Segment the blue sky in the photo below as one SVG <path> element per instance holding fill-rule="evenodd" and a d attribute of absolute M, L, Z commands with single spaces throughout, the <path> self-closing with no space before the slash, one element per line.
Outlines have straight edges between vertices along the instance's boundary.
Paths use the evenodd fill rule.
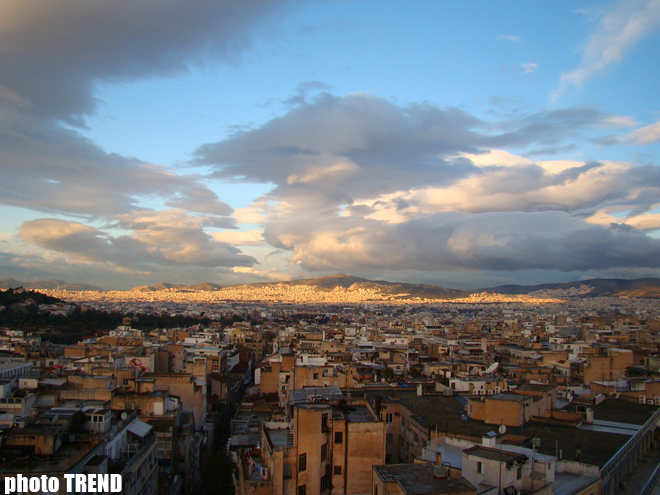
<path fill-rule="evenodd" d="M 0 4 L 0 222 L 0 276 L 26 280 L 57 278 L 119 289 L 159 282 L 226 284 L 310 277 L 340 273 L 469 289 L 506 283 L 541 283 L 586 278 L 660 276 L 660 224 L 660 102 L 656 87 L 660 74 L 660 0 L 595 2 L 281 1 L 163 1 L 156 10 L 149 1 L 26 1 Z"/>

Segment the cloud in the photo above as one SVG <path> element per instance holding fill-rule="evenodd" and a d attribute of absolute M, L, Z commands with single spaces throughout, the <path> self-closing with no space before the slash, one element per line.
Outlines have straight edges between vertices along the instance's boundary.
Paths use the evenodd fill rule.
<path fill-rule="evenodd" d="M 228 244 L 234 246 L 260 246 L 265 244 L 263 237 L 262 232 L 258 230 L 250 230 L 245 232 L 229 231 L 225 231 L 211 234 L 214 239 Z"/>
<path fill-rule="evenodd" d="M 203 231 L 203 220 L 197 217 L 188 216 L 183 211 L 171 210 L 163 212 L 135 212 L 117 216 L 117 226 L 132 231 L 131 235 L 112 236 L 105 232 L 78 222 L 58 219 L 39 219 L 23 223 L 19 230 L 20 236 L 25 240 L 42 248 L 66 255 L 83 262 L 92 263 L 107 263 L 134 271 L 149 271 L 150 267 L 185 265 L 214 268 L 219 267 L 251 266 L 257 261 L 224 242 L 217 241 Z"/>
<path fill-rule="evenodd" d="M 117 83 L 184 72 L 210 61 L 233 63 L 250 44 L 250 30 L 289 1 L 253 0 L 249 2 L 198 0 L 191 2 L 164 0 L 154 9 L 152 3 L 142 0 L 127 0 L 88 2 L 83 0 L 8 0 L 0 4 L 0 141 L 1 203 L 41 211 L 80 215 L 105 215 L 137 209 L 143 200 L 161 199 L 166 205 L 214 215 L 230 215 L 233 210 L 195 177 L 174 175 L 160 166 L 106 152 L 62 123 L 84 127 L 85 117 L 94 113 L 99 102 L 94 95 L 99 82 Z"/>
<path fill-rule="evenodd" d="M 560 96 L 571 86 L 581 87 L 594 75 L 612 64 L 621 62 L 627 53 L 645 36 L 657 30 L 660 26 L 660 0 L 622 0 L 614 8 L 602 14 L 595 29 L 589 37 L 583 51 L 581 64 L 577 69 L 561 75 L 558 87 L 553 92 L 551 96 L 554 100 Z"/>
<path fill-rule="evenodd" d="M 522 62 L 521 67 L 523 70 L 522 75 L 532 73 L 538 68 L 539 64 L 537 63 L 523 63 Z"/>
<path fill-rule="evenodd" d="M 657 257 L 660 252 L 660 240 L 650 238 L 635 229 L 612 228 L 590 225 L 563 212 L 503 213 L 489 213 L 474 215 L 445 212 L 422 217 L 408 222 L 393 224 L 354 218 L 338 218 L 315 227 L 310 218 L 300 219 L 297 228 L 277 221 L 267 227 L 265 237 L 272 244 L 292 252 L 291 261 L 309 270 L 371 271 L 376 273 L 382 270 L 457 271 L 470 270 L 514 271 L 535 269 L 565 271 L 600 269 L 615 267 L 642 267 L 657 268 L 660 264 Z"/>
<path fill-rule="evenodd" d="M 573 271 L 600 270 L 609 267 L 659 267 L 655 258 L 660 242 L 647 236 L 643 230 L 610 222 L 602 225 L 587 220 L 602 211 L 633 211 L 645 219 L 660 195 L 660 175 L 653 166 L 642 167 L 623 162 L 562 160 L 538 162 L 503 149 L 563 148 L 599 132 L 632 125 L 632 118 L 608 115 L 594 108 L 578 107 L 515 115 L 498 122 L 486 122 L 460 110 L 424 104 L 400 106 L 375 96 L 358 94 L 341 97 L 324 94 L 257 128 L 240 132 L 221 142 L 204 145 L 198 149 L 196 163 L 212 166 L 212 177 L 274 184 L 272 189 L 250 211 L 258 211 L 266 243 L 288 254 L 292 265 L 315 272 L 391 273 L 417 271 L 485 270 L 492 272 L 535 270 Z"/>
<path fill-rule="evenodd" d="M 183 73 L 208 63 L 236 64 L 250 44 L 252 30 L 276 11 L 292 3 L 286 0 L 252 0 L 248 2 L 197 0 L 193 2 L 163 0 L 155 10 L 151 2 L 136 0 L 87 2 L 83 0 L 8 0 L 0 5 L 0 204 L 65 216 L 68 220 L 44 218 L 24 223 L 20 229 L 24 255 L 36 249 L 33 260 L 39 260 L 54 273 L 58 273 L 58 265 L 86 265 L 85 273 L 128 273 L 139 276 L 170 271 L 184 278 L 205 266 L 226 271 L 235 266 L 252 266 L 257 260 L 241 253 L 238 248 L 217 240 L 204 231 L 210 227 L 229 229 L 236 228 L 233 209 L 204 184 L 199 176 L 175 174 L 163 166 L 107 152 L 77 131 L 100 104 L 95 95 L 98 84 L 114 84 Z M 127 235 L 115 236 L 88 224 L 92 222 L 129 231 Z M 164 204 L 162 211 L 146 209 L 145 204 Z"/>
<path fill-rule="evenodd" d="M 442 108 L 426 103 L 418 103 L 402 106 L 374 96 L 359 94 L 339 97 L 323 93 L 311 102 L 304 103 L 258 128 L 236 133 L 226 140 L 201 146 L 197 151 L 195 163 L 215 167 L 211 178 L 274 184 L 274 189 L 266 196 L 276 200 L 307 197 L 310 201 L 330 207 L 401 190 L 449 183 L 476 172 L 478 168 L 468 160 L 460 162 L 446 160 L 460 154 L 478 155 L 496 149 L 537 146 L 545 147 L 562 145 L 571 140 L 583 140 L 585 131 L 597 127 L 610 116 L 592 108 L 572 108 L 538 112 L 493 123 L 485 122 L 462 110 L 454 108 Z"/>
<path fill-rule="evenodd" d="M 6 0 L 0 6 L 0 84 L 31 103 L 30 112 L 43 117 L 52 117 L 80 124 L 82 116 L 93 112 L 98 103 L 94 98 L 95 87 L 99 80 L 114 82 L 179 73 L 206 60 L 234 61 L 242 49 L 250 45 L 248 30 L 284 3 L 271 0 L 253 0 L 246 2 L 203 0 L 190 2 L 163 0 L 155 10 L 152 3 L 144 0 L 127 0 L 88 2 L 84 0 Z"/>
<path fill-rule="evenodd" d="M 514 42 L 521 42 L 522 40 L 522 38 L 518 36 L 510 35 L 507 34 L 504 34 L 497 36 L 497 39 L 501 39 L 508 40 Z"/>
<path fill-rule="evenodd" d="M 328 92 L 332 88 L 328 85 L 319 81 L 300 82 L 297 86 L 295 93 L 290 97 L 284 101 L 284 104 L 290 107 L 293 107 L 307 102 L 311 94 L 322 92 Z"/>
<path fill-rule="evenodd" d="M 106 152 L 76 132 L 65 128 L 56 123 L 10 112 L 0 115 L 0 169 L 3 179 L 0 185 L 0 203 L 40 211 L 89 216 L 110 215 L 139 208 L 142 201 L 156 197 L 163 198 L 169 206 L 184 207 L 191 211 L 227 216 L 231 214 L 233 210 L 195 177 L 177 175 L 170 172 L 164 167 Z"/>
<path fill-rule="evenodd" d="M 652 124 L 633 131 L 626 136 L 625 141 L 636 144 L 646 145 L 655 143 L 660 141 L 660 121 L 659 121 Z"/>

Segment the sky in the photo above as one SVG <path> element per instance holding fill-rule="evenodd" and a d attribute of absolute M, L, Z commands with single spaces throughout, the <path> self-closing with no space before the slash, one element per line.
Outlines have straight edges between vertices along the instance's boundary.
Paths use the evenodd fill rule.
<path fill-rule="evenodd" d="M 368 278 L 472 289 L 507 284 L 535 284 L 595 278 L 660 277 L 660 0 L 571 1 L 296 0 L 4 0 L 0 5 L 0 277 L 23 281 L 58 279 L 118 290 L 161 282 L 234 284 L 307 278 L 346 273 Z"/>

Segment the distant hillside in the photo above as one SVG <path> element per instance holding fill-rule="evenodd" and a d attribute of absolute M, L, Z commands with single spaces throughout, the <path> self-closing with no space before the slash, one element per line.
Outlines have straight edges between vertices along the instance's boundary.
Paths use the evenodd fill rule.
<path fill-rule="evenodd" d="M 162 282 L 163 283 L 158 283 L 151 286 L 140 286 L 129 289 L 132 291 L 146 292 L 169 291 L 183 292 L 192 290 L 201 291 L 215 291 L 220 290 L 224 287 L 222 286 L 206 282 L 192 285 L 188 285 L 174 284 Z"/>
<path fill-rule="evenodd" d="M 505 285 L 479 290 L 488 292 L 513 295 L 518 294 L 527 294 L 543 290 L 562 290 L 577 289 L 583 286 L 589 286 L 593 289 L 579 297 L 599 297 L 603 296 L 612 297 L 660 298 L 660 279 L 656 278 L 643 278 L 634 280 L 620 279 L 591 279 L 565 283 L 545 284 L 532 286 L 512 285 Z"/>
<path fill-rule="evenodd" d="M 384 281 L 380 280 L 370 280 L 345 274 L 340 274 L 331 276 L 308 279 L 303 279 L 290 281 L 250 284 L 252 286 L 262 287 L 273 286 L 311 286 L 321 291 L 330 291 L 340 288 L 348 290 L 369 289 L 379 289 L 382 293 L 391 295 L 408 294 L 412 297 L 417 297 L 431 299 L 452 299 L 464 297 L 470 294 L 462 290 L 448 289 L 433 285 L 423 284 L 414 284 Z"/>
<path fill-rule="evenodd" d="M 151 292 L 221 291 L 227 289 L 271 287 L 288 287 L 303 286 L 312 287 L 321 292 L 340 291 L 338 290 L 355 291 L 362 289 L 375 290 L 385 295 L 441 300 L 463 298 L 472 293 L 488 292 L 509 295 L 521 295 L 544 291 L 556 291 L 551 297 L 577 297 L 586 298 L 603 296 L 614 297 L 660 298 L 660 278 L 647 278 L 631 280 L 621 279 L 593 279 L 562 283 L 546 284 L 530 286 L 516 285 L 505 285 L 468 291 L 444 288 L 436 285 L 403 283 L 378 280 L 370 280 L 346 274 L 339 274 L 324 277 L 286 281 L 224 286 L 206 282 L 192 285 L 175 284 L 163 282 L 152 285 L 134 287 L 131 291 Z M 103 291 L 98 287 L 86 284 L 71 283 L 61 280 L 23 282 L 9 278 L 0 280 L 0 289 L 4 289 L 21 287 L 34 290 L 59 288 L 71 291 Z"/>
<path fill-rule="evenodd" d="M 0 279 L 0 289 L 5 289 L 23 287 L 24 289 L 39 290 L 43 290 L 47 289 L 51 290 L 60 288 L 59 289 L 71 291 L 103 291 L 99 287 L 82 283 L 71 283 L 61 280 L 53 280 L 41 281 L 23 282 L 10 278 Z"/>

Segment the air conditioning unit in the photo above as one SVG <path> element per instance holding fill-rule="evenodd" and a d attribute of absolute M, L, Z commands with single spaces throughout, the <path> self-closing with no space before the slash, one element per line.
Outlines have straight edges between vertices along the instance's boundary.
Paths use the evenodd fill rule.
<path fill-rule="evenodd" d="M 642 404 L 646 404 L 646 396 L 644 395 L 640 395 L 639 398 L 639 403 Z"/>
<path fill-rule="evenodd" d="M 488 395 L 493 395 L 494 393 L 495 392 L 491 389 L 488 389 L 487 392 Z"/>
<path fill-rule="evenodd" d="M 501 393 L 501 387 L 497 386 L 495 388 L 495 393 L 497 394 Z"/>
<path fill-rule="evenodd" d="M 656 397 L 655 399 L 655 403 L 656 405 L 660 405 L 660 397 Z"/>
<path fill-rule="evenodd" d="M 486 395 L 486 391 L 483 389 L 482 388 L 479 392 L 480 395 Z"/>

